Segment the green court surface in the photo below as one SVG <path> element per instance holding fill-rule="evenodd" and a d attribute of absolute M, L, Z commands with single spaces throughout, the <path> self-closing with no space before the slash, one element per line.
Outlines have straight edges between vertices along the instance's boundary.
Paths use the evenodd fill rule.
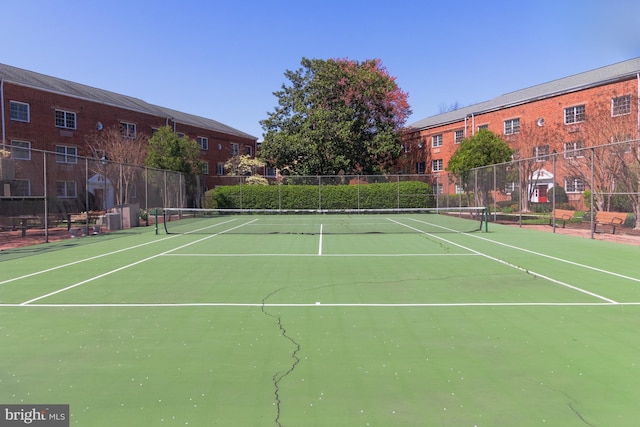
<path fill-rule="evenodd" d="M 638 247 L 490 224 L 487 233 L 477 222 L 436 215 L 232 215 L 173 222 L 158 234 L 150 227 L 0 252 L 0 404 L 69 404 L 73 426 L 463 426 L 473 427 L 520 426 L 636 426 L 640 417 L 640 276 Z"/>

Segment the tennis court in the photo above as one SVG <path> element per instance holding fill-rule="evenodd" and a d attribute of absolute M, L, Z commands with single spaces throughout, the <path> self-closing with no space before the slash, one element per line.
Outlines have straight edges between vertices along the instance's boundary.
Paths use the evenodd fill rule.
<path fill-rule="evenodd" d="M 86 237 L 0 253 L 0 403 L 70 404 L 70 425 L 249 426 L 635 426 L 640 418 L 640 279 L 637 247 L 490 224 L 487 231 L 478 219 L 404 212 L 374 215 L 217 215 L 173 221 L 157 234 L 152 227 Z"/>

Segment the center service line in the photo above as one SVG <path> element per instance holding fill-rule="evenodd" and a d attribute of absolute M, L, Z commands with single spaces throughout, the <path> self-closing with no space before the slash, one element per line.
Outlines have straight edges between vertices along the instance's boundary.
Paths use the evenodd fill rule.
<path fill-rule="evenodd" d="M 322 255 L 322 251 L 323 233 L 323 224 L 320 224 L 319 242 L 318 255 L 320 256 Z"/>

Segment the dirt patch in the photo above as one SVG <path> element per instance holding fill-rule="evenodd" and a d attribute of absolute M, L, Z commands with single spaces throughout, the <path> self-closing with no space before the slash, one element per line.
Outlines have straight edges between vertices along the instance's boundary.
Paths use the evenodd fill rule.
<path fill-rule="evenodd" d="M 44 243 L 49 242 L 53 242 L 72 238 L 70 232 L 65 228 L 53 228 L 48 230 L 48 240 L 46 235 L 44 229 L 31 229 L 27 230 L 24 238 L 21 231 L 4 231 L 0 232 L 0 250 L 7 250 Z"/>

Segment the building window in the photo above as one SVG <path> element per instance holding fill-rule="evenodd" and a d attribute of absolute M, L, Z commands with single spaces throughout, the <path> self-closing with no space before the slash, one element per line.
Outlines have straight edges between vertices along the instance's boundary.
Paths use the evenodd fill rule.
<path fill-rule="evenodd" d="M 623 115 L 631 113 L 631 95 L 625 95 L 620 97 L 616 97 L 612 99 L 612 110 L 611 112 L 612 116 L 616 116 Z"/>
<path fill-rule="evenodd" d="M 76 113 L 62 110 L 55 110 L 55 126 L 60 128 L 71 129 L 76 129 Z"/>
<path fill-rule="evenodd" d="M 276 177 L 276 168 L 270 167 L 266 167 L 265 170 L 265 176 L 270 177 Z"/>
<path fill-rule="evenodd" d="M 568 193 L 580 193 L 585 190 L 584 179 L 577 177 L 565 177 L 565 191 Z"/>
<path fill-rule="evenodd" d="M 549 145 L 544 145 L 542 146 L 538 146 L 533 148 L 533 156 L 535 157 L 536 161 L 540 162 L 549 160 Z"/>
<path fill-rule="evenodd" d="M 30 121 L 30 111 L 29 104 L 15 101 L 10 101 L 10 119 L 15 121 L 28 122 Z"/>
<path fill-rule="evenodd" d="M 515 119 L 505 120 L 504 123 L 504 133 L 505 135 L 509 135 L 518 134 L 520 131 L 520 120 L 521 119 L 517 118 Z"/>
<path fill-rule="evenodd" d="M 482 125 L 479 125 L 478 127 L 478 131 L 483 130 L 488 130 L 488 125 L 486 124 Z"/>
<path fill-rule="evenodd" d="M 458 194 L 464 194 L 464 189 L 462 185 L 458 183 L 456 183 L 455 186 L 455 193 Z"/>
<path fill-rule="evenodd" d="M 77 164 L 77 147 L 63 146 L 58 145 L 55 147 L 56 157 L 56 162 L 61 163 L 66 163 Z"/>
<path fill-rule="evenodd" d="M 442 159 L 432 160 L 432 165 L 431 169 L 435 172 L 444 170 L 443 169 L 443 161 Z"/>
<path fill-rule="evenodd" d="M 26 141 L 17 141 L 13 140 L 11 143 L 11 158 L 18 160 L 31 160 L 31 143 Z"/>
<path fill-rule="evenodd" d="M 404 153 L 408 153 L 410 152 L 410 148 L 411 144 L 410 143 L 406 143 L 404 144 L 403 145 L 403 151 Z"/>
<path fill-rule="evenodd" d="M 231 154 L 232 156 L 236 156 L 239 155 L 239 144 L 235 143 L 231 143 L 230 146 L 231 150 Z"/>
<path fill-rule="evenodd" d="M 58 198 L 73 198 L 77 197 L 76 181 L 56 181 L 56 190 Z"/>
<path fill-rule="evenodd" d="M 120 122 L 120 134 L 124 137 L 131 138 L 135 138 L 136 136 L 136 126 L 134 123 L 124 122 Z"/>
<path fill-rule="evenodd" d="M 436 135 L 432 136 L 432 147 L 441 147 L 443 144 L 443 138 L 442 134 L 438 134 L 440 135 Z"/>
<path fill-rule="evenodd" d="M 225 173 L 224 166 L 224 162 L 218 162 L 216 165 L 216 175 L 221 176 L 223 176 Z"/>
<path fill-rule="evenodd" d="M 21 180 L 15 180 L 11 181 L 11 194 L 15 196 L 31 196 L 30 187 L 30 180 L 19 179 Z"/>
<path fill-rule="evenodd" d="M 186 136 L 186 134 L 182 132 L 177 132 L 176 135 L 178 138 L 182 138 Z"/>
<path fill-rule="evenodd" d="M 509 182 L 505 184 L 505 191 L 504 189 L 505 194 L 510 194 L 514 192 L 517 188 L 516 186 L 516 182 Z"/>
<path fill-rule="evenodd" d="M 426 163 L 424 162 L 417 162 L 416 165 L 416 173 L 419 174 L 424 174 L 426 170 Z"/>
<path fill-rule="evenodd" d="M 454 133 L 454 143 L 456 144 L 460 144 L 464 138 L 464 130 L 456 130 Z"/>
<path fill-rule="evenodd" d="M 248 156 L 252 156 L 252 147 L 249 145 L 248 144 L 245 148 L 245 154 Z"/>
<path fill-rule="evenodd" d="M 568 158 L 584 157 L 582 150 L 584 147 L 583 141 L 577 141 L 575 142 L 564 143 L 564 158 L 570 159 Z"/>
<path fill-rule="evenodd" d="M 201 150 L 208 150 L 208 138 L 198 136 L 197 139 L 198 145 L 199 145 Z"/>
<path fill-rule="evenodd" d="M 585 120 L 585 105 L 576 106 L 565 108 L 564 110 L 565 124 L 571 124 L 581 122 Z"/>
<path fill-rule="evenodd" d="M 202 162 L 202 175 L 208 175 L 209 173 L 209 163 L 207 162 Z"/>
<path fill-rule="evenodd" d="M 444 193 L 444 187 L 442 183 L 437 183 L 436 186 L 435 191 L 436 189 L 436 194 L 438 194 L 439 195 Z"/>

